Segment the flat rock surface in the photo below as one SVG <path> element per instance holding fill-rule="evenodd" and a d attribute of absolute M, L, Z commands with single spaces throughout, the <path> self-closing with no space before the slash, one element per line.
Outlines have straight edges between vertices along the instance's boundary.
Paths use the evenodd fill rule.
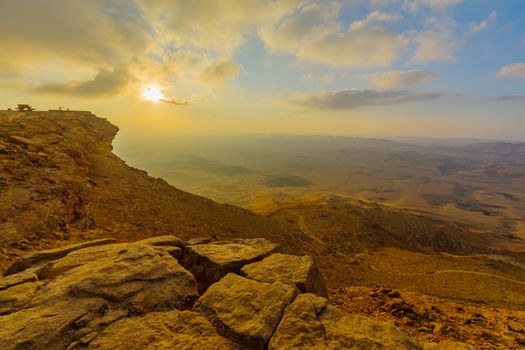
<path fill-rule="evenodd" d="M 12 285 L 0 292 L 0 299 L 2 303 L 0 321 L 0 349 L 62 349 L 91 333 L 98 333 L 100 329 L 122 317 L 146 314 L 153 311 L 160 311 L 190 308 L 198 297 L 195 278 L 170 255 L 158 250 L 155 246 L 137 243 L 123 243 L 89 247 L 72 251 L 64 257 L 48 263 L 47 273 L 42 280 L 34 281 L 34 277 L 24 283 Z M 18 278 L 22 281 L 27 280 L 27 272 L 7 276 L 7 281 Z"/>
<path fill-rule="evenodd" d="M 227 242 L 215 242 L 211 243 L 194 245 L 186 247 L 184 254 L 183 265 L 194 274 L 198 282 L 199 292 L 203 292 L 212 284 L 218 281 L 227 274 L 231 272 L 237 272 L 245 265 L 262 259 L 270 254 L 276 249 L 276 245 L 265 239 L 244 239 Z"/>
<path fill-rule="evenodd" d="M 303 294 L 298 296 L 292 304 L 287 308 L 281 321 L 269 345 L 269 349 L 353 349 L 366 350 L 373 349 L 396 350 L 400 349 L 421 350 L 421 345 L 403 333 L 393 325 L 363 316 L 346 314 L 330 305 L 327 300 L 312 294 Z"/>
<path fill-rule="evenodd" d="M 167 312 L 156 312 L 150 313 L 143 317 L 133 317 L 117 321 L 105 329 L 98 335 L 93 335 L 94 339 L 87 348 L 95 350 L 128 350 L 135 349 L 139 350 L 146 349 L 168 350 L 177 349 L 183 350 L 202 349 L 240 350 L 244 347 L 221 336 L 205 317 L 195 312 L 174 310 Z M 90 340 L 89 336 L 86 340 Z"/>
<path fill-rule="evenodd" d="M 211 286 L 196 304 L 196 309 L 205 314 L 208 318 L 219 330 L 223 334 L 230 338 L 243 344 L 249 348 L 262 349 L 268 343 L 278 324 L 286 307 L 290 304 L 299 292 L 295 287 L 278 282 L 272 284 L 254 281 L 231 273 L 218 282 Z"/>
<path fill-rule="evenodd" d="M 133 243 L 111 243 L 100 245 L 98 241 L 57 251 L 29 255 L 49 257 L 22 271 L 0 279 L 0 350 L 68 350 L 105 349 L 109 350 L 176 349 L 341 349 L 409 349 L 446 349 L 471 350 L 467 345 L 456 343 L 422 345 L 391 324 L 372 318 L 343 312 L 330 304 L 327 299 L 313 293 L 301 294 L 301 290 L 322 293 L 324 285 L 312 258 L 275 254 L 263 259 L 275 249 L 275 245 L 263 239 L 238 240 L 230 242 L 207 243 L 194 246 L 183 246 L 183 242 L 174 236 L 160 236 Z M 195 248 L 191 253 L 203 263 L 202 268 L 210 268 L 218 280 L 199 297 L 196 278 L 204 276 L 206 284 L 210 282 L 209 275 L 194 275 L 177 262 L 178 254 Z M 220 275 L 230 270 L 240 270 L 245 263 L 244 277 L 232 272 Z M 19 261 L 34 261 L 23 256 Z"/>
<path fill-rule="evenodd" d="M 245 277 L 267 283 L 280 282 L 287 284 L 294 285 L 303 293 L 314 293 L 327 298 L 327 292 L 326 287 L 316 262 L 312 256 L 297 256 L 277 253 L 269 256 L 261 261 L 246 265 L 241 270 L 241 274 Z"/>

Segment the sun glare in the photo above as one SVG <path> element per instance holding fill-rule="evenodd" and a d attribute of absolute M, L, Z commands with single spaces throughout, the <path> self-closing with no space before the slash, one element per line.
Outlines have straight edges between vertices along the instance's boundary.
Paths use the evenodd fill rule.
<path fill-rule="evenodd" d="M 161 90 L 159 86 L 153 84 L 149 84 L 151 85 L 148 85 L 143 89 L 142 94 L 143 99 L 148 101 L 155 102 L 157 103 L 162 101 L 165 97 Z"/>

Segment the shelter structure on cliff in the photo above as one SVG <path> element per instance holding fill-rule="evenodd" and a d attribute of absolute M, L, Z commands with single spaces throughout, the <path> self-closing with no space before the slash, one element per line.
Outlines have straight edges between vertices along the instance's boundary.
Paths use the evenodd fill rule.
<path fill-rule="evenodd" d="M 21 112 L 30 112 L 35 110 L 34 108 L 27 104 L 18 104 L 18 105 L 17 109 Z"/>

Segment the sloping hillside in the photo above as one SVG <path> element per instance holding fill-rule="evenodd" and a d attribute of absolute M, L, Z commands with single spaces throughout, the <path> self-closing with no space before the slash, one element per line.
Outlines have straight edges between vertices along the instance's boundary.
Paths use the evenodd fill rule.
<path fill-rule="evenodd" d="M 39 112 L 23 113 L 3 112 L 0 116 L 0 233 L 0 265 L 2 269 L 16 256 L 32 250 L 48 248 L 99 237 L 114 237 L 122 241 L 134 240 L 150 236 L 172 233 L 182 238 L 207 237 L 222 239 L 241 236 L 246 237 L 267 237 L 284 244 L 284 249 L 294 241 L 294 249 L 301 245 L 308 244 L 308 240 L 290 239 L 301 233 L 288 226 L 241 208 L 219 204 L 210 200 L 184 192 L 172 187 L 162 180 L 149 177 L 146 172 L 129 167 L 111 152 L 111 141 L 119 129 L 107 121 L 88 112 Z"/>
<path fill-rule="evenodd" d="M 490 247 L 491 235 L 473 233 L 466 226 L 407 211 L 368 204 L 356 205 L 337 197 L 319 202 L 279 203 L 260 214 L 230 205 L 219 204 L 211 200 L 184 192 L 169 185 L 163 180 L 150 177 L 146 172 L 130 167 L 112 153 L 111 142 L 118 128 L 88 112 L 0 112 L 0 270 L 4 270 L 17 257 L 32 251 L 56 247 L 103 237 L 113 237 L 120 241 L 132 241 L 157 235 L 174 234 L 183 239 L 205 237 L 224 241 L 236 237 L 264 237 L 278 244 L 281 252 L 316 256 L 329 289 L 348 286 L 381 285 L 470 302 L 487 301 L 491 304 L 523 309 L 525 300 L 515 289 L 523 286 L 513 281 L 525 279 L 525 269 L 506 257 L 473 256 L 460 260 L 457 255 L 477 253 L 505 253 Z M 444 255 L 439 252 L 451 253 L 455 256 Z"/>

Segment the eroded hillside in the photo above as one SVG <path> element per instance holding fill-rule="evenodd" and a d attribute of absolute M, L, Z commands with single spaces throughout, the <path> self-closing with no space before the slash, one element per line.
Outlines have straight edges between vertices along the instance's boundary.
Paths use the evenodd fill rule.
<path fill-rule="evenodd" d="M 241 236 L 248 237 L 270 237 L 277 241 L 301 241 L 286 239 L 300 233 L 275 221 L 234 206 L 218 204 L 210 200 L 175 189 L 162 180 L 149 177 L 146 172 L 128 166 L 111 152 L 111 141 L 119 129 L 107 121 L 88 112 L 37 112 L 23 113 L 5 112 L 0 115 L 0 233 L 0 265 L 4 270 L 7 263 L 17 256 L 31 250 L 53 247 L 99 237 L 113 237 L 123 241 L 170 233 L 174 233 L 183 238 L 197 237 L 201 236 L 222 239 Z"/>
<path fill-rule="evenodd" d="M 521 319 L 525 305 L 523 291 L 525 272 L 520 241 L 514 238 L 511 245 L 501 244 L 506 237 L 486 231 L 476 231 L 467 225 L 418 212 L 380 206 L 369 202 L 352 202 L 333 196 L 319 200 L 290 202 L 274 197 L 263 206 L 259 214 L 235 206 L 222 204 L 176 189 L 161 179 L 152 178 L 145 172 L 131 167 L 112 153 L 112 141 L 119 128 L 88 112 L 57 112 L 0 112 L 0 268 L 3 272 L 15 259 L 30 252 L 94 239 L 111 237 L 123 243 L 154 236 L 173 234 L 185 240 L 203 237 L 215 240 L 262 237 L 278 244 L 280 252 L 298 255 L 311 255 L 316 258 L 331 296 L 346 309 L 382 315 L 385 306 L 372 300 L 364 310 L 362 298 L 353 292 L 352 286 L 366 286 L 370 288 L 395 288 L 414 293 L 412 299 L 426 304 L 424 294 L 442 298 L 434 303 L 441 308 L 453 308 L 451 301 L 469 304 L 473 314 L 479 313 L 498 320 L 492 328 L 497 330 L 503 327 L 498 308 L 514 310 L 510 317 Z M 500 339 L 515 347 L 523 338 L 519 330 L 512 330 L 503 338 L 495 335 L 485 340 L 484 323 L 473 325 L 463 333 L 443 332 L 449 322 L 461 326 L 462 318 L 424 319 L 424 324 L 413 323 L 409 315 L 396 313 L 394 322 L 404 326 L 416 338 L 427 341 L 453 340 L 474 342 L 483 349 L 493 349 Z M 384 320 L 393 321 L 390 313 Z"/>

